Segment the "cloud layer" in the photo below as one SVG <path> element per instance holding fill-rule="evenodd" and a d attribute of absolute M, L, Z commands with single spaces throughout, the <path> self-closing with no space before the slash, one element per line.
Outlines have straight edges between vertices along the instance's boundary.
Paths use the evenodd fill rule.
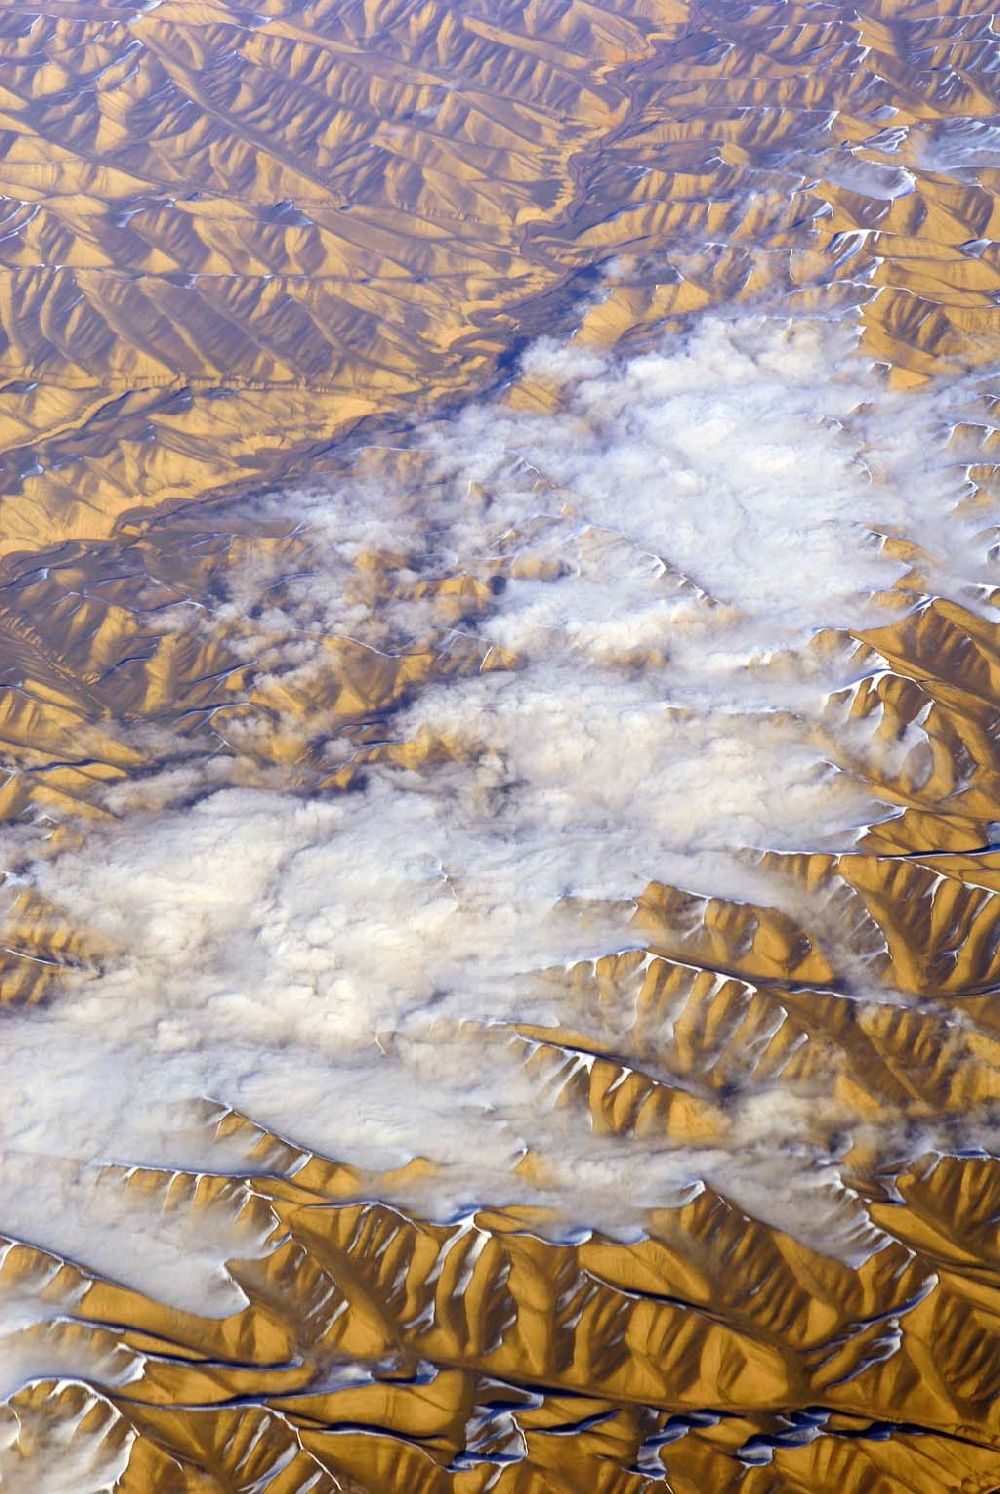
<path fill-rule="evenodd" d="M 566 1225 L 634 1234 L 650 1209 L 681 1201 L 708 1179 L 760 1215 L 851 1259 L 878 1242 L 817 1142 L 790 1168 L 787 1148 L 813 1133 L 824 1106 L 780 1096 L 735 1097 L 718 1142 L 699 1149 L 602 1137 L 539 1093 L 516 1050 L 482 1034 L 571 1021 L 565 1000 L 538 972 L 639 945 L 633 901 L 652 878 L 702 894 L 778 904 L 789 895 L 755 868 L 755 851 L 851 850 L 867 825 L 898 813 L 859 766 L 921 752 L 920 726 L 892 747 L 830 715 L 830 696 L 857 680 L 852 639 L 816 648 L 825 632 L 889 620 L 905 603 L 894 589 L 907 567 L 896 540 L 918 547 L 928 585 L 989 613 L 988 514 L 965 512 L 965 471 L 945 441 L 976 395 L 959 385 L 902 400 L 856 353 L 851 325 L 709 320 L 676 345 L 620 363 L 545 343 L 527 355 L 526 372 L 555 404 L 539 415 L 490 402 L 417 432 L 405 454 L 360 452 L 350 481 L 270 495 L 261 506 L 309 529 L 315 563 L 295 579 L 248 571 L 214 622 L 244 620 L 242 647 L 268 676 L 305 698 L 326 667 L 331 635 L 389 653 L 424 633 L 433 612 L 420 578 L 459 573 L 491 581 L 489 606 L 454 627 L 474 634 L 483 670 L 424 686 L 385 723 L 392 750 L 369 764 L 363 789 L 333 798 L 218 785 L 219 762 L 166 781 L 160 810 L 136 810 L 70 852 L 9 842 L 7 895 L 27 887 L 44 895 L 110 953 L 44 1009 L 6 1012 L 0 1072 L 0 1223 L 4 1229 L 199 1311 L 228 1312 L 239 1298 L 222 1262 L 267 1248 L 267 1234 L 232 1200 L 193 1241 L 184 1222 L 113 1205 L 107 1163 L 222 1171 L 234 1161 L 178 1130 L 175 1106 L 205 1095 L 325 1154 L 377 1171 L 426 1155 L 436 1168 L 425 1206 L 444 1215 L 485 1200 L 535 1199 L 556 1205 Z M 367 554 L 398 552 L 399 592 L 372 609 L 355 583 Z M 549 1159 L 543 1182 L 516 1168 L 529 1152 Z"/>

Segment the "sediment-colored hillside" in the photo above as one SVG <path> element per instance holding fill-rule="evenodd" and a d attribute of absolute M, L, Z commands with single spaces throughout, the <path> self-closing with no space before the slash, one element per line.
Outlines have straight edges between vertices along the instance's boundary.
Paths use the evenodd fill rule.
<path fill-rule="evenodd" d="M 441 836 L 520 839 L 530 812 L 544 853 L 581 829 L 558 796 L 600 758 L 608 800 L 584 827 L 594 892 L 565 899 L 573 937 L 510 924 L 531 980 L 522 1001 L 451 1006 L 440 970 L 417 1034 L 378 1007 L 422 915 L 393 890 L 418 809 L 346 907 L 378 927 L 349 974 L 372 966 L 374 1043 L 405 1080 L 399 1106 L 427 1124 L 427 1149 L 387 1166 L 314 1142 L 308 1090 L 297 1132 L 207 1090 L 187 1095 L 158 1166 L 129 1152 L 86 1155 L 0 1107 L 26 1206 L 0 1259 L 0 1480 L 14 1491 L 459 1491 L 464 1494 L 963 1491 L 1000 1489 L 1000 881 L 996 362 L 1000 356 L 1000 46 L 988 7 L 551 0 L 96 4 L 10 0 L 0 21 L 0 737 L 6 910 L 0 1007 L 27 1095 L 49 1028 L 76 1001 L 117 1001 L 114 973 L 140 943 L 148 818 L 181 846 L 216 789 L 258 797 L 272 817 L 209 831 L 190 882 L 203 902 L 304 804 L 359 839 L 393 794 L 443 807 Z M 597 465 L 616 431 L 586 381 L 633 409 L 613 370 L 665 356 L 715 313 L 734 340 L 705 355 L 773 369 L 781 326 L 860 331 L 830 381 L 865 365 L 857 448 L 843 466 L 919 509 L 920 523 L 872 522 L 865 543 L 886 577 L 810 634 L 802 596 L 780 649 L 720 563 L 684 564 L 568 476 L 577 441 Z M 510 1129 L 533 1116 L 508 1181 L 474 1151 L 494 1089 L 469 1123 L 469 1158 L 438 1157 L 438 1054 L 453 1072 L 509 1076 Z M 455 876 L 457 989 L 505 989 L 508 951 L 482 948 L 506 909 L 501 859 Z M 786 818 L 726 790 L 797 754 L 828 766 L 854 839 L 794 830 L 828 804 L 823 785 Z M 669 795 L 718 809 L 719 890 L 664 874 L 689 828 L 656 818 Z M 668 725 L 694 775 L 674 790 L 653 735 L 648 770 L 625 763 L 662 679 L 677 692 Z M 320 874 L 287 885 L 284 862 L 253 893 L 296 949 L 315 935 L 291 917 Z M 706 423 L 705 513 L 753 437 L 753 416 L 733 435 Z M 143 1282 L 144 1240 L 161 1229 L 178 1281 L 212 1267 L 218 1300 Z M 546 735 L 581 736 L 607 707 L 572 780 L 549 775 Z M 802 500 L 839 480 L 837 434 L 803 455 Z M 682 614 L 682 624 L 615 629 L 619 595 Z M 733 695 L 724 730 L 695 687 L 709 654 Z M 551 459 L 513 450 L 473 471 L 493 428 L 522 433 Z M 166 1004 L 155 1040 L 182 1052 L 199 1018 Z M 566 714 L 526 726 L 532 680 Z M 103 910 L 96 889 L 125 842 L 132 858 Z M 122 1268 L 89 1264 L 103 1214 Z M 368 1089 L 344 1100 L 344 1135 L 364 1130 Z M 617 856 L 635 879 L 619 897 L 598 876 Z M 183 948 L 162 977 L 171 1002 L 182 989 Z M 936 525 L 933 485 L 958 499 Z M 233 1005 L 233 1048 L 254 1031 Z M 289 863 L 320 842 L 290 835 Z M 842 414 L 816 409 L 824 442 Z"/>

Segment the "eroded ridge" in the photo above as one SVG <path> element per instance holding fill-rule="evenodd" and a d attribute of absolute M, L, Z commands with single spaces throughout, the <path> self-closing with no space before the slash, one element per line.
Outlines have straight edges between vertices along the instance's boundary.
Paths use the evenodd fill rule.
<path fill-rule="evenodd" d="M 720 302 L 778 294 L 803 311 L 833 301 L 864 306 L 870 345 L 904 381 L 996 356 L 997 258 L 993 241 L 996 44 L 988 10 L 869 6 L 856 13 L 825 5 L 551 4 L 263 4 L 255 9 L 171 0 L 152 6 L 17 3 L 0 24 L 4 137 L 0 250 L 0 369 L 4 382 L 4 553 L 107 533 L 121 516 L 221 484 L 286 470 L 364 418 L 462 394 L 495 379 L 512 342 L 551 328 L 579 296 L 580 278 L 623 256 L 620 288 L 593 317 L 594 335 L 613 339 Z"/>
<path fill-rule="evenodd" d="M 989 14 L 797 6 L 261 6 L 163 4 L 10 6 L 3 22 L 7 474 L 1 518 L 0 693 L 5 779 L 0 1316 L 0 1482 L 13 1489 L 775 1490 L 995 1489 L 998 968 L 995 296 L 996 43 Z M 186 504 L 240 478 L 256 492 Z M 466 397 L 511 375 L 501 396 Z"/>

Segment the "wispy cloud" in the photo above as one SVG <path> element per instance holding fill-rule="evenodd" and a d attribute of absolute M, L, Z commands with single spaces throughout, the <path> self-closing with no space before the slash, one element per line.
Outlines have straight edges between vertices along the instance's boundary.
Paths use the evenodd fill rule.
<path fill-rule="evenodd" d="M 261 1246 L 219 1215 L 216 1249 L 189 1255 L 168 1221 L 108 1228 L 109 1210 L 80 1204 L 95 1162 L 214 1168 L 218 1159 L 177 1134 L 173 1105 L 209 1095 L 322 1152 L 376 1170 L 425 1154 L 438 1166 L 428 1206 L 446 1212 L 483 1198 L 543 1197 L 575 1224 L 633 1233 L 652 1207 L 678 1202 L 708 1177 L 778 1223 L 848 1255 L 871 1247 L 870 1230 L 817 1143 L 775 1195 L 775 1151 L 814 1132 L 824 1107 L 786 1097 L 734 1096 L 720 1137 L 700 1149 L 602 1138 L 540 1097 L 516 1052 L 481 1035 L 510 1023 L 569 1023 L 573 1012 L 538 971 L 636 944 L 632 901 L 653 877 L 719 897 L 781 901 L 747 851 L 852 848 L 864 826 L 897 811 L 856 766 L 873 755 L 919 751 L 922 736 L 886 749 L 830 718 L 829 697 L 853 678 L 852 642 L 818 651 L 817 634 L 892 617 L 906 564 L 886 535 L 919 544 L 928 583 L 988 611 L 988 519 L 963 509 L 968 484 L 944 438 L 975 395 L 960 385 L 906 398 L 888 393 L 844 324 L 705 320 L 684 342 L 624 363 L 545 343 L 528 354 L 524 371 L 551 391 L 554 413 L 529 415 L 492 401 L 414 433 L 405 459 L 360 453 L 349 481 L 270 495 L 261 507 L 309 527 L 314 562 L 294 581 L 248 568 L 216 621 L 236 628 L 260 672 L 307 701 L 334 634 L 386 651 L 426 634 L 441 609 L 420 584 L 427 576 L 464 573 L 488 588 L 489 602 L 454 626 L 474 633 L 483 659 L 505 664 L 426 685 L 393 715 L 386 733 L 412 749 L 369 763 L 364 789 L 336 798 L 219 785 L 219 760 L 140 787 L 157 809 L 130 807 L 120 823 L 67 852 L 11 846 L 19 882 L 37 889 L 117 954 L 42 1009 L 4 1012 L 0 1224 L 113 1275 L 140 1270 L 147 1290 L 220 1312 L 219 1261 Z M 394 553 L 398 588 L 373 609 L 363 584 L 365 555 Z M 25 1167 L 62 1157 L 45 1189 L 24 1188 Z M 513 1169 L 528 1150 L 551 1159 L 542 1184 Z M 819 1227 L 815 1189 L 829 1201 Z"/>

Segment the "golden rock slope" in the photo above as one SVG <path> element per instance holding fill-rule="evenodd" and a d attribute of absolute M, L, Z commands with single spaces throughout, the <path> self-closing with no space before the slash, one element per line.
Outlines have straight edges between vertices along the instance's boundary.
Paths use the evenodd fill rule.
<path fill-rule="evenodd" d="M 644 347 L 702 308 L 740 304 L 794 313 L 858 307 L 868 347 L 899 386 L 988 364 L 998 357 L 997 165 L 988 137 L 972 168 L 948 149 L 996 113 L 997 46 L 988 9 L 647 3 L 359 4 L 51 4 L 9 4 L 1 21 L 3 490 L 0 668 L 5 817 L 53 827 L 57 844 L 86 840 L 88 820 L 140 812 L 150 770 L 222 757 L 238 782 L 338 793 L 393 753 L 414 771 L 449 744 L 385 741 L 385 715 L 425 683 L 516 663 L 489 655 L 475 629 L 531 546 L 464 573 L 442 566 L 417 581 L 389 554 L 358 556 L 349 584 L 373 614 L 408 586 L 429 604 L 424 634 L 379 652 L 343 636 L 324 640 L 323 668 L 283 677 L 266 623 L 239 613 L 241 572 L 308 568 L 309 538 L 238 504 L 181 504 L 302 469 L 366 418 L 391 428 L 501 379 L 522 340 L 576 323 L 580 345 Z M 12 1489 L 608 1491 L 986 1491 L 1000 1487 L 1000 1389 L 998 901 L 997 634 L 975 608 L 929 597 L 912 553 L 895 615 L 813 646 L 855 649 L 861 683 L 829 709 L 893 741 L 920 718 L 931 763 L 897 762 L 876 787 L 899 810 L 849 854 L 766 853 L 764 870 L 788 895 L 759 906 L 650 882 L 634 915 L 646 948 L 546 973 L 579 1015 L 573 1025 L 491 1027 L 470 1040 L 501 1047 L 582 1126 L 639 1145 L 651 1135 L 697 1146 L 726 1134 L 732 1088 L 832 1099 L 814 1123 L 818 1142 L 845 1114 L 856 1124 L 838 1163 L 883 1246 L 850 1265 L 759 1221 L 712 1186 L 658 1215 L 642 1241 L 550 1242 L 542 1209 L 486 1207 L 450 1226 L 380 1201 L 423 1179 L 379 1179 L 304 1149 L 231 1110 L 205 1103 L 184 1123 L 246 1150 L 247 1168 L 230 1176 L 108 1167 L 107 1186 L 208 1227 L 216 1212 L 245 1216 L 276 1244 L 229 1267 L 248 1304 L 223 1320 L 186 1313 L 86 1271 L 37 1243 L 11 1242 L 0 1262 L 0 1339 L 23 1381 L 0 1408 L 0 1476 Z M 15 887 L 5 941 L 4 1003 L 58 1002 L 65 977 L 106 957 L 96 934 Z M 988 397 L 956 435 L 982 494 L 995 490 L 996 423 Z M 859 957 L 903 1001 L 858 1000 L 850 976 Z M 508 391 L 513 408 L 546 409 L 557 396 L 529 377 Z M 928 1121 L 955 1126 L 954 1154 L 915 1144 Z M 888 1156 L 876 1123 L 905 1117 Z M 968 1156 L 968 1115 L 993 1145 Z M 523 1162 L 543 1182 L 546 1156 Z M 331 764 L 331 737 L 352 751 Z"/>

